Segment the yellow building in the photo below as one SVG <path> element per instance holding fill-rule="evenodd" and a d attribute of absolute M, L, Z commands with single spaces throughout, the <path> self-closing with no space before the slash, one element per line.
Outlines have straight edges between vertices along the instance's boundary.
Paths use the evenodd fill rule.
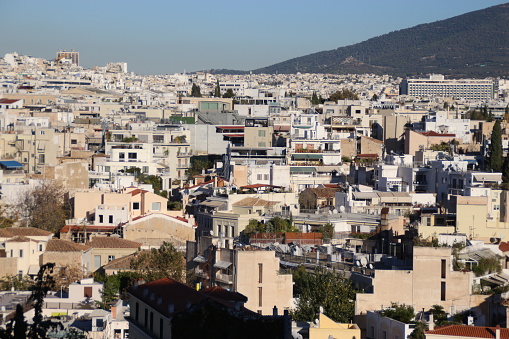
<path fill-rule="evenodd" d="M 319 314 L 318 324 L 309 328 L 309 339 L 329 339 L 332 335 L 332 338 L 337 339 L 361 339 L 361 331 L 359 327 L 355 324 L 349 324 L 337 323 L 332 320 L 326 316 L 322 313 Z"/>

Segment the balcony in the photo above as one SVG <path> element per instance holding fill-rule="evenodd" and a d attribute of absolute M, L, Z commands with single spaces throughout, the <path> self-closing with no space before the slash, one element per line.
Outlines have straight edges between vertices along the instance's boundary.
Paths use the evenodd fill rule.
<path fill-rule="evenodd" d="M 230 284 L 233 284 L 233 275 L 224 274 L 218 273 L 216 273 L 216 280 Z"/>

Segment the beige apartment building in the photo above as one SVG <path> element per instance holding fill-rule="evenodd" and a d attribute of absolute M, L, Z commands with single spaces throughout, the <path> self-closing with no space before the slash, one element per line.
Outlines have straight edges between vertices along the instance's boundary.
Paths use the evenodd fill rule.
<path fill-rule="evenodd" d="M 454 314 L 478 306 L 485 300 L 486 296 L 472 294 L 473 278 L 473 273 L 456 271 L 452 270 L 451 248 L 441 247 L 414 247 L 413 268 L 408 270 L 376 270 L 371 282 L 371 293 L 360 293 L 356 294 L 355 314 L 363 316 L 367 311 L 380 309 L 393 303 L 404 304 L 413 306 L 414 310 L 430 309 L 433 305 L 441 305 L 447 313 Z"/>

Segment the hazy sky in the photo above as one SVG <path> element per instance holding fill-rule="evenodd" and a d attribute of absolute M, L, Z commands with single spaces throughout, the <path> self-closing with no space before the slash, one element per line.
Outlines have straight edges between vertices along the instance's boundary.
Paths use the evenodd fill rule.
<path fill-rule="evenodd" d="M 396 30 L 447 18 L 506 2 L 487 0 L 389 0 L 385 1 L 377 0 L 258 0 L 254 1 L 212 0 L 148 0 L 142 1 L 124 0 L 0 0 L 0 9 L 2 16 L 0 23 L 0 57 L 11 51 L 54 60 L 56 51 L 63 49 L 73 49 L 80 52 L 81 64 L 86 67 L 103 66 L 112 61 L 123 61 L 128 63 L 129 70 L 143 74 L 167 74 L 176 72 L 226 68 L 231 69 L 250 70 L 280 62 L 291 58 L 361 42 L 369 38 Z"/>

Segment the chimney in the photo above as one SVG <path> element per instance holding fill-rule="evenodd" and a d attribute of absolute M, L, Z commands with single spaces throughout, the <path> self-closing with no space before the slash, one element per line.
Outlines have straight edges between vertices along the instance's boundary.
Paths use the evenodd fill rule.
<path fill-rule="evenodd" d="M 498 325 L 496 326 L 495 335 L 495 339 L 500 339 L 501 335 L 500 336 L 501 332 L 500 329 L 500 325 Z"/>
<path fill-rule="evenodd" d="M 435 324 L 434 323 L 433 314 L 430 314 L 429 317 L 428 328 L 429 326 L 429 331 L 433 331 L 434 329 Z"/>
<path fill-rule="evenodd" d="M 278 307 L 277 309 L 276 305 L 274 305 L 273 310 L 273 316 L 278 316 Z"/>

